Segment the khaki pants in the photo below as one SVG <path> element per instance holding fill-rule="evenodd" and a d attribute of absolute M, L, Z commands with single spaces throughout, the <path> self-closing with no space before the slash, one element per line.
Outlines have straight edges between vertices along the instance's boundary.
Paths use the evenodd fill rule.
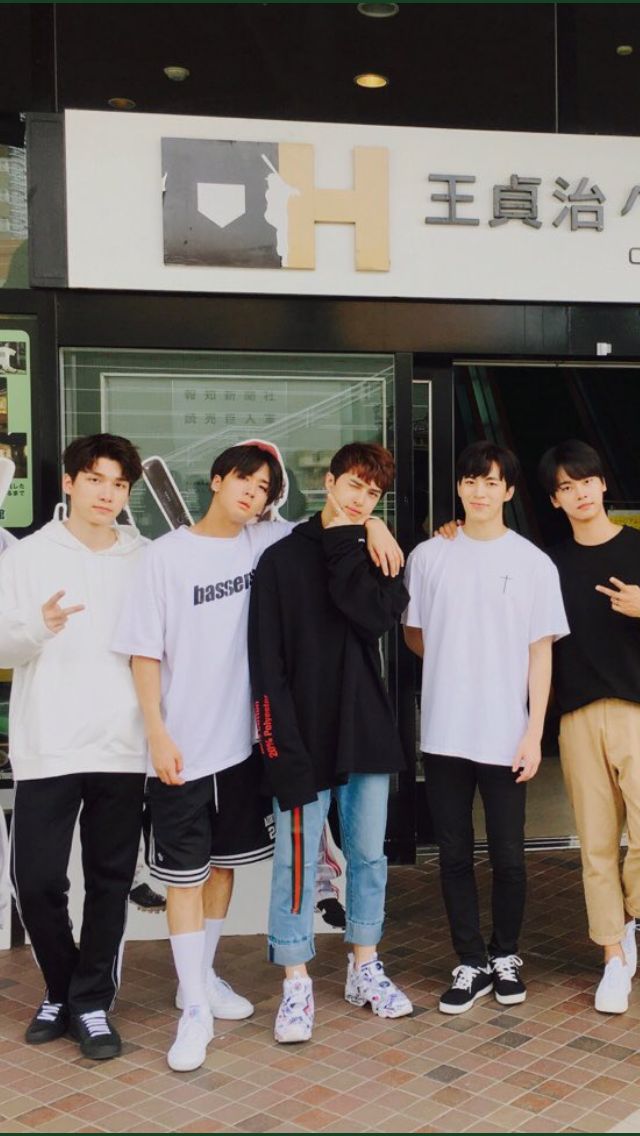
<path fill-rule="evenodd" d="M 563 716 L 560 729 L 560 756 L 566 787 L 574 810 L 581 849 L 584 888 L 591 940 L 602 946 L 618 943 L 624 936 L 625 910 L 631 916 L 640 916 L 640 704 L 616 699 L 602 699 Z M 620 872 L 620 839 L 625 821 L 628 834 L 628 850 Z"/>

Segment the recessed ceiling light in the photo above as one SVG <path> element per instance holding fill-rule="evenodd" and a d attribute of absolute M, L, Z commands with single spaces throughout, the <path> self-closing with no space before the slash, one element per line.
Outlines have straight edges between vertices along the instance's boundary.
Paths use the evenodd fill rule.
<path fill-rule="evenodd" d="M 357 4 L 357 11 L 362 15 L 374 18 L 387 18 L 395 16 L 399 11 L 399 6 L 397 3 L 385 2 L 375 3 L 377 2 L 366 2 Z"/>
<path fill-rule="evenodd" d="M 163 70 L 166 77 L 172 81 L 177 82 L 181 82 L 187 79 L 190 75 L 190 70 L 183 66 L 173 65 L 169 65 L 163 68 Z"/>
<path fill-rule="evenodd" d="M 620 56 L 628 56 L 632 54 L 634 50 L 632 45 L 626 44 L 621 44 L 616 47 L 616 53 Z"/>
<path fill-rule="evenodd" d="M 136 104 L 133 100 L 125 97 L 113 97 L 108 99 L 108 105 L 114 109 L 121 110 L 131 110 L 135 108 Z"/>
<path fill-rule="evenodd" d="M 354 78 L 355 84 L 362 88 L 371 89 L 377 89 L 386 87 L 389 83 L 389 78 L 377 73 L 370 72 L 358 74 Z"/>

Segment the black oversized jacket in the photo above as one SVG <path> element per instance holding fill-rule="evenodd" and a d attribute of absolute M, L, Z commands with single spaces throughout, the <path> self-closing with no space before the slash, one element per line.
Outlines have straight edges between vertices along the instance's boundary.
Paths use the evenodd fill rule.
<path fill-rule="evenodd" d="M 262 554 L 252 586 L 249 621 L 249 654 L 255 713 L 267 776 L 267 787 L 285 811 L 316 800 L 317 791 L 345 782 L 350 773 L 391 773 L 406 767 L 380 667 L 379 637 L 396 623 L 410 599 L 400 577 L 387 578 L 373 565 L 366 550 L 365 529 L 358 525 L 323 529 L 319 513 Z"/>

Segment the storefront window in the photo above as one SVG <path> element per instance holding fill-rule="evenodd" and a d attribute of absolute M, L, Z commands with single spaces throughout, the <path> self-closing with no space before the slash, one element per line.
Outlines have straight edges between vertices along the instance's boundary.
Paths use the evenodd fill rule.
<path fill-rule="evenodd" d="M 29 288 L 27 248 L 27 203 L 26 154 L 24 148 L 0 144 L 0 288 Z"/>
<path fill-rule="evenodd" d="M 323 479 L 332 454 L 342 445 L 355 440 L 393 444 L 393 356 L 370 355 L 311 355 L 198 352 L 150 352 L 67 348 L 62 351 L 65 443 L 77 436 L 102 430 L 127 436 L 139 446 L 142 457 L 163 457 L 193 518 L 201 517 L 209 502 L 209 472 L 213 457 L 229 445 L 252 437 L 273 440 L 282 450 L 290 481 L 289 501 L 281 512 L 289 519 L 305 518 L 320 508 L 324 499 Z M 137 485 L 130 504 L 137 525 L 147 536 L 159 536 L 168 526 L 145 485 Z M 395 496 L 390 492 L 379 509 L 392 527 L 395 519 Z"/>

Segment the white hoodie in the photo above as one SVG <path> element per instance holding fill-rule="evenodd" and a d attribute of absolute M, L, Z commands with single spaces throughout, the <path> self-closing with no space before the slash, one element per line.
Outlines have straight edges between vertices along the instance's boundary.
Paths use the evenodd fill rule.
<path fill-rule="evenodd" d="M 145 772 L 145 739 L 128 660 L 110 649 L 111 639 L 140 553 L 147 542 L 133 526 L 117 526 L 117 541 L 109 548 L 96 553 L 77 540 L 61 521 L 54 520 L 8 549 L 0 559 L 0 667 L 14 667 L 9 716 L 10 759 L 16 781 L 87 772 Z M 86 610 L 71 615 L 65 627 L 57 635 L 46 629 L 41 610 L 43 603 L 63 588 L 62 607 L 83 603 Z"/>

